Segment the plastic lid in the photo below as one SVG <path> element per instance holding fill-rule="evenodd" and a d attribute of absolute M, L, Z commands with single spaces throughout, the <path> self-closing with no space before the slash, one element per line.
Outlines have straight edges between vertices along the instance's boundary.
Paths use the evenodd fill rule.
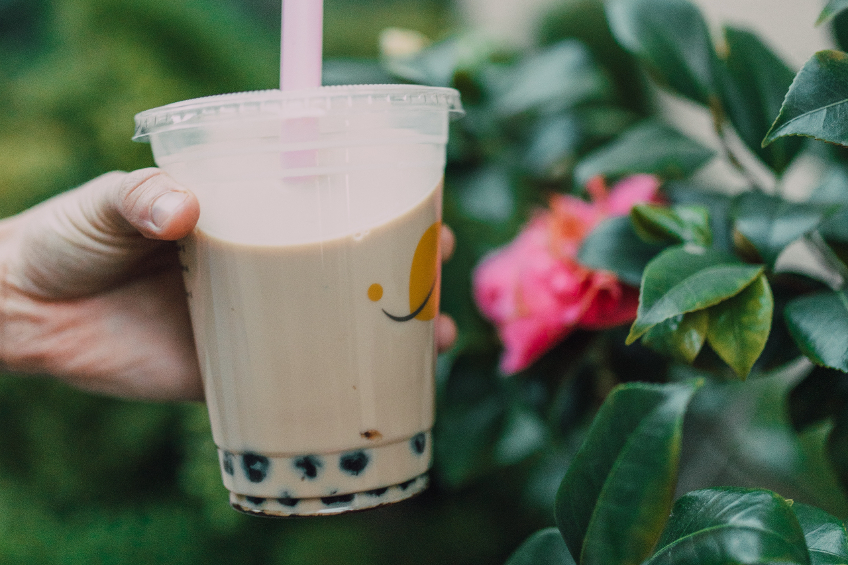
<path fill-rule="evenodd" d="M 358 85 L 328 86 L 315 89 L 296 91 L 267 90 L 217 95 L 178 102 L 141 112 L 135 116 L 136 129 L 132 139 L 136 141 L 146 141 L 150 134 L 221 121 L 267 116 L 294 118 L 307 117 L 317 117 L 336 113 L 341 114 L 380 110 L 388 108 L 447 110 L 453 119 L 464 115 L 458 91 L 453 88 L 399 85 Z"/>

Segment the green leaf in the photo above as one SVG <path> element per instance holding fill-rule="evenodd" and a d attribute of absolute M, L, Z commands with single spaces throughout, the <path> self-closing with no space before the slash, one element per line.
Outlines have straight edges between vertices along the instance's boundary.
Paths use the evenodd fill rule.
<path fill-rule="evenodd" d="M 680 94 L 702 104 L 710 106 L 718 91 L 716 75 L 717 58 L 707 26 L 701 14 L 693 4 L 684 0 L 614 0 L 607 4 L 608 18 L 613 35 L 622 46 L 637 57 L 658 81 Z"/>
<path fill-rule="evenodd" d="M 648 556 L 658 537 L 673 498 L 679 459 L 683 417 L 689 402 L 700 383 L 655 385 L 642 383 L 628 383 L 613 390 L 600 409 L 582 446 L 569 467 L 557 493 L 555 509 L 557 524 L 572 555 L 583 565 L 637 565 Z"/>
<path fill-rule="evenodd" d="M 764 262 L 773 267 L 780 253 L 791 243 L 813 230 L 836 209 L 834 206 L 814 203 L 790 202 L 781 198 L 757 192 L 745 192 L 735 200 L 733 211 L 736 229 L 756 248 Z"/>
<path fill-rule="evenodd" d="M 645 241 L 654 242 L 692 243 L 703 246 L 709 246 L 712 238 L 710 226 L 709 212 L 706 208 L 693 206 L 675 206 L 671 207 L 648 204 L 638 204 L 631 209 L 630 217 L 636 231 Z"/>
<path fill-rule="evenodd" d="M 771 329 L 774 301 L 770 286 L 766 276 L 762 274 L 736 295 L 709 308 L 709 329 L 707 333 L 707 340 L 712 348 L 734 371 L 741 378 L 746 378 L 765 347 Z"/>
<path fill-rule="evenodd" d="M 725 65 L 727 71 L 723 86 L 725 109 L 736 131 L 745 144 L 765 163 L 779 174 L 783 173 L 802 147 L 802 140 L 798 138 L 785 138 L 763 147 L 761 141 L 779 113 L 785 96 L 796 74 L 754 34 L 749 31 L 729 27 L 724 30 L 728 52 Z"/>
<path fill-rule="evenodd" d="M 515 67 L 510 77 L 506 79 L 508 85 L 492 104 L 500 116 L 508 117 L 532 110 L 555 112 L 589 101 L 601 101 L 611 96 L 612 88 L 610 81 L 595 62 L 589 50 L 580 42 L 573 40 L 566 40 L 524 60 Z"/>
<path fill-rule="evenodd" d="M 809 551 L 811 565 L 845 565 L 848 561 L 848 536 L 845 525 L 842 521 L 819 508 L 796 502 L 792 507 L 804 534 L 807 547 Z"/>
<path fill-rule="evenodd" d="M 670 318 L 654 326 L 644 334 L 642 343 L 651 349 L 670 356 L 679 361 L 690 364 L 694 361 L 701 349 L 706 339 L 710 323 L 710 318 L 707 310 L 699 310 Z"/>
<path fill-rule="evenodd" d="M 840 51 L 826 50 L 817 53 L 807 61 L 795 78 L 785 98 L 781 111 L 763 141 L 764 146 L 783 136 L 794 135 L 801 135 L 842 145 L 848 144 L 848 123 L 845 118 L 848 113 L 848 55 Z"/>
<path fill-rule="evenodd" d="M 665 247 L 644 242 L 635 232 L 629 217 L 623 216 L 608 219 L 597 226 L 584 240 L 578 254 L 578 262 L 592 269 L 612 271 L 622 281 L 634 286 L 640 286 L 644 267 Z"/>
<path fill-rule="evenodd" d="M 816 22 L 816 25 L 820 25 L 829 21 L 841 12 L 845 11 L 848 7 L 848 0 L 830 0 L 820 14 Z"/>
<path fill-rule="evenodd" d="M 789 302 L 784 312 L 787 328 L 799 348 L 810 360 L 819 365 L 848 372 L 848 299 L 844 292 L 826 291 L 797 298 Z"/>
<path fill-rule="evenodd" d="M 532 535 L 510 556 L 505 565 L 576 565 L 564 542 L 562 535 L 556 527 L 550 527 L 538 531 Z"/>
<path fill-rule="evenodd" d="M 739 293 L 763 272 L 763 267 L 743 265 L 733 256 L 719 251 L 687 245 L 673 247 L 662 252 L 647 265 L 644 273 L 637 316 L 627 338 L 627 343 L 632 343 L 655 325 L 675 316 L 710 307 Z"/>
<path fill-rule="evenodd" d="M 574 169 L 575 184 L 582 186 L 593 176 L 600 175 L 614 177 L 637 173 L 655 174 L 665 179 L 686 177 L 712 159 L 716 155 L 713 151 L 666 125 L 650 120 L 645 120 L 628 129 L 612 142 L 597 149 L 582 159 Z"/>
<path fill-rule="evenodd" d="M 810 563 L 803 532 L 792 510 L 790 502 L 770 491 L 723 487 L 707 489 L 691 492 L 683 496 L 675 503 L 671 516 L 658 545 L 659 549 L 645 565 L 700 564 L 753 564 L 774 563 L 806 565 Z"/>

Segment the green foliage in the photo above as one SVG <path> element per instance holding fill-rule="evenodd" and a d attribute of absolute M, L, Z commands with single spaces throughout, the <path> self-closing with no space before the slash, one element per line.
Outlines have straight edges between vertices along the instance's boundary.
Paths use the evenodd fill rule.
<path fill-rule="evenodd" d="M 791 301 L 785 309 L 786 324 L 793 339 L 806 356 L 818 365 L 848 372 L 848 308 L 848 298 L 843 291 L 836 292 L 821 292 L 799 297 Z"/>
<path fill-rule="evenodd" d="M 623 47 L 636 56 L 658 82 L 701 104 L 712 105 L 719 92 L 719 81 L 716 70 L 717 59 L 706 23 L 695 6 L 684 0 L 614 0 L 607 4 L 610 26 L 614 35 Z"/>
<path fill-rule="evenodd" d="M 848 144 L 848 136 L 843 125 L 845 112 L 848 107 L 848 55 L 840 51 L 827 50 L 816 53 L 803 67 L 796 77 L 791 86 L 778 116 L 763 140 L 763 145 L 767 145 L 780 137 L 792 135 L 799 135 L 844 145 Z"/>
<path fill-rule="evenodd" d="M 664 251 L 651 261 L 645 269 L 641 291 L 639 310 L 628 337 L 628 342 L 633 342 L 655 325 L 675 316 L 708 308 L 736 295 L 753 282 L 763 271 L 762 267 L 744 265 L 734 257 L 715 250 L 683 245 L 670 248 Z"/>
<path fill-rule="evenodd" d="M 635 286 L 640 284 L 645 267 L 665 246 L 646 242 L 637 235 L 633 224 L 628 217 L 618 217 L 606 220 L 592 231 L 584 241 L 578 256 L 581 263 L 591 268 L 611 271 L 621 280 Z"/>
<path fill-rule="evenodd" d="M 756 192 L 747 192 L 742 194 L 734 201 L 733 218 L 735 222 L 735 229 L 755 247 L 762 261 L 773 268 L 780 253 L 791 243 L 820 226 L 825 219 L 835 211 L 836 207 L 813 203 L 791 202 L 781 198 Z"/>
<path fill-rule="evenodd" d="M 816 21 L 816 25 L 820 25 L 829 21 L 848 8 L 848 3 L 844 0 L 829 0 Z"/>
<path fill-rule="evenodd" d="M 760 490 L 726 488 L 722 489 L 707 489 L 688 493 L 677 500 L 672 511 L 673 517 L 660 538 L 657 553 L 646 563 L 650 564 L 661 563 L 680 564 L 689 563 L 716 564 L 732 563 L 749 564 L 772 562 L 802 565 L 808 565 L 810 561 L 803 532 L 791 508 L 792 503 L 773 493 Z"/>
<path fill-rule="evenodd" d="M 613 142 L 595 150 L 580 161 L 574 171 L 576 185 L 583 185 L 591 178 L 597 175 L 617 177 L 638 173 L 655 174 L 663 178 L 678 178 L 688 176 L 705 164 L 714 156 L 714 152 L 666 125 L 649 120 L 635 125 L 626 131 Z"/>
<path fill-rule="evenodd" d="M 781 60 L 754 34 L 749 31 L 727 26 L 725 30 L 725 40 L 728 52 L 723 64 L 726 71 L 723 83 L 723 98 L 726 111 L 737 132 L 748 148 L 778 174 L 782 174 L 801 150 L 802 144 L 799 138 L 785 138 L 763 147 L 761 142 L 778 114 L 786 94 L 794 78 L 794 72 Z"/>
<path fill-rule="evenodd" d="M 581 564 L 638 564 L 648 555 L 655 542 L 671 504 L 680 449 L 683 415 L 697 385 L 675 385 L 655 386 L 631 383 L 613 391 L 595 418 L 584 443 L 569 467 L 558 492 L 555 507 L 558 526 L 572 555 Z"/>
<path fill-rule="evenodd" d="M 568 550 L 558 529 L 554 527 L 550 527 L 537 532 L 527 539 L 516 551 L 505 564 L 507 565 L 576 565 Z"/>
<path fill-rule="evenodd" d="M 631 221 L 638 236 L 645 241 L 659 243 L 691 243 L 695 245 L 705 247 L 711 245 L 712 235 L 709 223 L 709 211 L 702 207 L 684 206 L 667 207 L 647 204 L 634 206 L 631 210 Z"/>
<path fill-rule="evenodd" d="M 836 565 L 848 562 L 848 538 L 844 522 L 818 508 L 801 503 L 793 503 L 792 508 L 802 529 L 809 552 L 811 565 Z"/>

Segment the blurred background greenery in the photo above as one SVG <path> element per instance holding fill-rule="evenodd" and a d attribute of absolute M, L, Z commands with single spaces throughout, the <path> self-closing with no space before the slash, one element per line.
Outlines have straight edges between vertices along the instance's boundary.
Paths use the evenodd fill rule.
<path fill-rule="evenodd" d="M 501 563 L 529 533 L 553 522 L 553 495 L 592 415 L 608 391 L 619 381 L 669 379 L 669 363 L 637 345 L 624 349 L 624 334 L 577 332 L 518 378 L 504 379 L 496 370 L 499 347 L 494 331 L 480 319 L 471 299 L 471 271 L 482 255 L 512 238 L 531 212 L 553 192 L 581 192 L 570 180 L 578 159 L 650 113 L 644 102 L 643 79 L 630 59 L 611 39 L 600 0 L 562 0 L 542 22 L 531 48 L 519 52 L 461 27 L 449 0 L 325 0 L 325 83 L 412 81 L 459 87 L 469 114 L 452 127 L 444 211 L 461 244 L 445 268 L 443 306 L 460 324 L 458 347 L 440 359 L 435 484 L 422 497 L 391 507 L 344 516 L 297 520 L 269 520 L 243 516 L 230 509 L 220 476 L 203 404 L 153 404 L 90 396 L 49 380 L 8 376 L 0 379 L 0 564 L 151 563 L 361 564 Z M 7 216 L 102 173 L 153 165 L 148 146 L 131 143 L 134 113 L 174 101 L 219 93 L 275 87 L 278 81 L 279 1 L 263 0 L 0 0 L 0 215 Z M 817 427 L 798 437 L 787 424 L 783 403 L 794 377 L 777 374 L 757 382 L 710 384 L 693 409 L 681 480 L 681 490 L 717 484 L 750 484 L 774 489 L 845 517 L 848 507 L 820 451 L 824 430 Z M 388 26 L 417 30 L 436 42 L 414 57 L 381 57 L 379 35 Z"/>

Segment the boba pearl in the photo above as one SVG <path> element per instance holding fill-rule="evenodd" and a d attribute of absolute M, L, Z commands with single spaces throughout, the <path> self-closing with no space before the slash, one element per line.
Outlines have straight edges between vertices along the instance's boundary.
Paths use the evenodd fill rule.
<path fill-rule="evenodd" d="M 266 457 L 261 455 L 250 453 L 245 453 L 242 457 L 242 466 L 249 481 L 255 483 L 261 482 L 266 478 L 268 470 L 270 466 L 270 460 Z"/>
<path fill-rule="evenodd" d="M 420 433 L 411 438 L 411 447 L 414 452 L 419 455 L 423 454 L 426 446 L 426 437 L 424 433 Z"/>
<path fill-rule="evenodd" d="M 366 467 L 369 461 L 368 455 L 362 451 L 355 451 L 341 456 L 339 464 L 341 470 L 345 473 L 355 476 L 359 475 Z"/>
<path fill-rule="evenodd" d="M 295 459 L 294 463 L 294 467 L 302 471 L 303 475 L 302 478 L 315 479 L 318 475 L 318 471 L 324 465 L 319 458 L 313 455 L 308 455 Z"/>

